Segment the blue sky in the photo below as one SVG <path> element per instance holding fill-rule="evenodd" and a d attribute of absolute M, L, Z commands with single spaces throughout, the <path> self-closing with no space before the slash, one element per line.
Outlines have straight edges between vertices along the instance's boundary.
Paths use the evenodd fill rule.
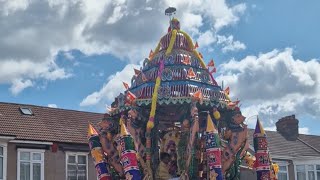
<path fill-rule="evenodd" d="M 121 81 L 129 82 L 133 72 L 133 67 L 139 67 L 141 60 L 148 56 L 149 49 L 154 49 L 160 37 L 165 33 L 168 26 L 168 19 L 164 14 L 164 9 L 169 6 L 177 7 L 177 16 L 180 20 L 182 29 L 188 32 L 199 45 L 206 61 L 214 59 L 219 71 L 214 75 L 218 83 L 224 82 L 225 86 L 230 86 L 232 99 L 239 98 L 242 103 L 242 110 L 248 117 L 259 114 L 265 127 L 275 131 L 274 123 L 281 117 L 295 113 L 300 122 L 300 132 L 320 135 L 320 62 L 320 53 L 318 49 L 320 40 L 320 12 L 317 8 L 320 4 L 318 0 L 302 1 L 295 0 L 269 1 L 206 0 L 202 1 L 197 0 L 187 1 L 179 0 L 172 2 L 168 0 L 158 1 L 146 0 L 129 1 L 125 0 L 107 1 L 84 1 L 80 0 L 70 1 L 18 1 L 13 0 L 0 2 L 0 71 L 0 101 L 49 106 L 56 106 L 60 108 L 99 112 L 104 112 L 115 96 L 124 90 Z M 254 118 L 246 120 L 250 127 L 254 127 Z"/>

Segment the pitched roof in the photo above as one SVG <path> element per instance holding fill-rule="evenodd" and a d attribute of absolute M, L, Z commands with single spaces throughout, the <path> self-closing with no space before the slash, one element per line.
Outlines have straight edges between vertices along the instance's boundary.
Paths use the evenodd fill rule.
<path fill-rule="evenodd" d="M 0 102 L 0 135 L 12 135 L 16 136 L 16 139 L 26 140 L 49 141 L 57 142 L 76 143 L 87 143 L 87 134 L 88 122 L 95 124 L 103 118 L 103 114 L 98 113 L 86 112 L 71 110 L 30 105 L 21 104 L 7 103 Z M 34 115 L 25 115 L 20 111 L 20 107 L 26 107 L 31 109 Z"/>
<path fill-rule="evenodd" d="M 303 142 L 301 141 L 309 142 L 309 145 L 314 146 L 312 147 L 319 148 L 320 146 L 320 136 L 306 135 L 299 134 L 299 138 L 295 141 L 289 141 L 284 138 L 280 133 L 272 131 L 266 131 L 268 144 L 271 156 L 286 156 L 295 157 L 308 156 L 312 156 L 319 157 L 320 155 L 320 149 L 318 149 L 318 152 Z M 251 129 L 249 129 L 249 141 L 252 146 L 253 142 L 253 138 L 252 135 L 255 131 Z"/>

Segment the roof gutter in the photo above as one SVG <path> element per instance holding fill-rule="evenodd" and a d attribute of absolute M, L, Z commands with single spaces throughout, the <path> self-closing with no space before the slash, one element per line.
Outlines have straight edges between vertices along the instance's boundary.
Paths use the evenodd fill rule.
<path fill-rule="evenodd" d="M 0 135 L 0 140 L 8 140 L 6 141 L 12 140 L 16 138 L 15 136 L 6 136 Z"/>
<path fill-rule="evenodd" d="M 35 144 L 46 145 L 50 145 L 54 144 L 51 142 L 39 141 L 35 141 L 21 140 L 12 140 L 8 141 L 11 143 L 15 143 L 28 144 Z"/>
<path fill-rule="evenodd" d="M 320 161 L 320 157 L 316 156 L 302 156 L 304 155 L 300 156 L 291 156 L 275 155 L 271 155 L 272 159 L 289 160 L 299 160 L 303 159 L 306 160 L 310 160 L 319 159 Z M 278 160 L 274 160 L 276 161 Z"/>

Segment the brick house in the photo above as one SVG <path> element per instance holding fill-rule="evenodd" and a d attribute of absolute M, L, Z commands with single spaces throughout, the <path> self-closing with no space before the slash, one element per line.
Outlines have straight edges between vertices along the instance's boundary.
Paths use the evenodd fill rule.
<path fill-rule="evenodd" d="M 0 103 L 0 180 L 96 180 L 96 174 L 87 143 L 87 127 L 89 121 L 95 124 L 103 118 L 103 114 L 62 109 L 10 103 Z M 268 138 L 269 147 L 272 158 L 280 165 L 279 180 L 320 180 L 320 136 L 298 134 L 298 127 L 294 116 L 284 117 L 286 123 L 277 123 L 278 128 L 278 132 L 266 131 Z M 252 180 L 256 179 L 256 174 L 252 171 L 244 169 L 241 173 L 241 179 L 248 180 Z M 250 149 L 253 150 L 252 144 L 252 138 L 253 130 L 249 130 L 249 140 L 251 145 Z"/>
<path fill-rule="evenodd" d="M 92 180 L 96 179 L 96 174 L 93 162 L 89 154 L 89 150 L 87 142 L 87 132 L 88 122 L 96 123 L 103 118 L 103 114 L 62 109 L 20 104 L 4 103 L 0 103 L 0 180 L 61 180 L 65 179 L 72 180 Z"/>

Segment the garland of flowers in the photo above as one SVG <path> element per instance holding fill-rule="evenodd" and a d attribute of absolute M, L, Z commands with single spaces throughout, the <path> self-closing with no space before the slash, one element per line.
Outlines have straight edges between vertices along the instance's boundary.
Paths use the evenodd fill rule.
<path fill-rule="evenodd" d="M 186 32 L 179 30 L 179 32 L 183 34 L 187 39 L 187 41 L 189 45 L 189 49 L 193 51 L 194 55 L 200 60 L 200 63 L 203 68 L 206 68 L 206 64 L 205 64 L 203 59 L 195 49 L 194 45 L 191 38 Z"/>
<path fill-rule="evenodd" d="M 177 31 L 175 28 L 173 31 L 172 29 L 172 34 L 170 40 L 170 42 L 165 54 L 167 56 L 172 52 L 173 46 L 175 42 L 177 33 Z"/>
<path fill-rule="evenodd" d="M 160 86 L 161 80 L 162 72 L 164 68 L 163 61 L 165 60 L 161 60 L 159 67 L 158 74 L 157 76 L 155 85 L 152 97 L 151 108 L 148 124 L 147 122 L 147 128 L 151 130 L 154 126 L 154 118 L 156 110 L 157 101 L 158 95 L 158 91 Z M 170 37 L 170 42 L 165 54 L 167 56 L 172 52 L 173 46 L 175 42 L 177 33 L 177 30 L 174 29 L 172 32 L 171 39 Z M 158 46 L 156 50 L 157 52 L 158 48 Z"/>

